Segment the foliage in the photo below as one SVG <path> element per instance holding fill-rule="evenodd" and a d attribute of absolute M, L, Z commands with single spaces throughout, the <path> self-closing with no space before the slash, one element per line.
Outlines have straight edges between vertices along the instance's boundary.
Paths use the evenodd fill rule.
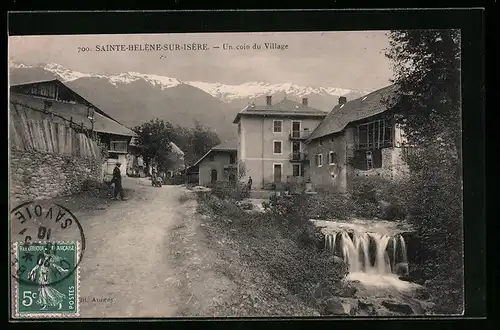
<path fill-rule="evenodd" d="M 173 129 L 171 136 L 173 142 L 181 149 L 185 152 L 185 162 L 189 165 L 193 164 L 214 146 L 221 143 L 217 133 L 196 121 L 193 128 L 189 128 L 178 126 Z"/>
<path fill-rule="evenodd" d="M 420 265 L 426 275 L 430 280 L 430 288 L 437 305 L 436 312 L 447 313 L 461 313 L 463 306 L 462 207 L 460 93 L 460 33 L 455 30 L 406 30 L 390 32 L 390 46 L 386 54 L 393 62 L 395 75 L 395 82 L 399 88 L 395 96 L 387 102 L 397 114 L 397 121 L 402 127 L 413 151 L 405 156 L 410 169 L 410 178 L 404 186 L 408 212 L 420 232 L 422 243 L 428 252 L 420 261 Z"/>
<path fill-rule="evenodd" d="M 273 198 L 266 213 L 247 213 L 231 199 L 219 199 L 213 189 L 211 193 L 200 195 L 199 202 L 199 212 L 210 215 L 211 220 L 226 234 L 230 233 L 240 256 L 253 266 L 267 272 L 292 293 L 311 306 L 316 308 L 325 301 L 317 295 L 318 289 L 332 293 L 337 291 L 341 286 L 341 282 L 347 274 L 347 267 L 345 263 L 334 262 L 334 255 L 324 250 L 320 230 L 311 223 L 306 216 L 305 201 L 301 201 L 301 196 L 279 197 Z"/>
<path fill-rule="evenodd" d="M 155 119 L 134 128 L 134 130 L 137 135 L 137 142 L 140 149 L 140 153 L 148 164 L 157 163 L 159 172 L 164 172 L 168 170 L 171 160 L 168 155 L 171 153 L 171 145 L 170 145 L 173 126 L 169 123 L 159 119 Z"/>
<path fill-rule="evenodd" d="M 419 147 L 436 143 L 440 143 L 444 148 L 458 153 L 458 160 L 460 160 L 461 140 L 461 130 L 460 113 L 461 109 L 460 86 L 460 32 L 456 30 L 402 30 L 390 32 L 390 47 L 385 54 L 392 61 L 395 75 L 395 82 L 399 88 L 395 96 L 388 101 L 394 111 L 398 114 L 396 121 L 404 129 L 409 145 Z"/>
<path fill-rule="evenodd" d="M 355 206 L 349 195 L 340 193 L 327 193 L 325 194 L 319 193 L 315 195 L 308 195 L 307 198 L 308 212 L 311 218 L 328 219 L 348 219 L 352 215 L 352 211 Z"/>
<path fill-rule="evenodd" d="M 212 194 L 220 199 L 231 199 L 236 201 L 240 201 L 244 199 L 249 197 L 249 193 L 248 189 L 246 185 L 240 182 L 218 181 L 219 182 L 213 183 L 208 185 L 211 190 Z"/>
<path fill-rule="evenodd" d="M 96 142 L 98 147 L 99 147 L 101 159 L 103 161 L 107 160 L 109 156 L 108 147 L 107 145 L 98 139 L 94 142 Z"/>

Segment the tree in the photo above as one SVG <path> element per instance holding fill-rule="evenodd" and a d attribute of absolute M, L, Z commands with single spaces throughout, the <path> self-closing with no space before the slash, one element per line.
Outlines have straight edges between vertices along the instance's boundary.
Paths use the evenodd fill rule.
<path fill-rule="evenodd" d="M 173 128 L 173 126 L 169 123 L 159 119 L 155 119 L 141 125 L 137 126 L 133 129 L 137 136 L 137 141 L 140 151 L 140 153 L 148 164 L 157 163 L 159 171 L 166 171 L 170 165 L 170 160 L 169 155 L 171 152 L 171 145 L 170 145 Z"/>
<path fill-rule="evenodd" d="M 410 168 L 410 177 L 402 194 L 406 199 L 408 211 L 421 236 L 421 243 L 427 252 L 420 260 L 421 268 L 430 280 L 429 288 L 437 304 L 436 312 L 445 313 L 461 313 L 463 306 L 462 198 L 461 164 L 460 79 L 460 33 L 455 30 L 403 30 L 389 32 L 390 46 L 386 53 L 387 57 L 392 60 L 397 91 L 391 99 L 387 100 L 388 104 L 396 113 L 396 121 L 403 129 L 412 148 L 405 158 Z"/>
<path fill-rule="evenodd" d="M 404 130 L 411 145 L 426 146 L 433 144 L 438 140 L 442 146 L 452 150 L 458 154 L 457 161 L 461 162 L 461 124 L 460 117 L 461 109 L 460 86 L 460 34 L 458 30 L 403 30 L 390 32 L 390 47 L 386 53 L 387 57 L 392 60 L 395 77 L 394 81 L 399 88 L 394 98 L 390 100 L 392 108 L 399 114 L 397 120 Z"/>
<path fill-rule="evenodd" d="M 214 146 L 221 143 L 221 141 L 216 132 L 211 130 L 197 121 L 195 121 L 195 126 L 192 132 L 192 154 L 195 162 L 200 158 Z"/>

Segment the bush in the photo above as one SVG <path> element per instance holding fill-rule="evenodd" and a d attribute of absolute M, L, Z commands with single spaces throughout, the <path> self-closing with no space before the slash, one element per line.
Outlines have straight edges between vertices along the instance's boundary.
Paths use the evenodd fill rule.
<path fill-rule="evenodd" d="M 408 199 L 408 211 L 415 226 L 419 231 L 421 243 L 429 253 L 420 257 L 417 271 L 421 271 L 430 281 L 428 286 L 436 303 L 436 313 L 461 313 L 463 306 L 463 259 L 462 244 L 463 240 L 462 231 L 463 222 L 462 215 L 462 185 L 459 173 L 459 167 L 449 155 L 433 148 L 427 148 L 421 152 L 412 155 L 418 159 L 410 159 L 411 164 L 418 164 L 420 169 L 412 172 L 410 178 L 405 184 L 405 195 Z"/>
<path fill-rule="evenodd" d="M 349 195 L 340 193 L 327 193 L 323 194 L 322 193 L 314 195 L 307 195 L 307 205 L 310 218 L 333 219 L 348 219 L 352 212 L 354 205 Z"/>
<path fill-rule="evenodd" d="M 205 212 L 209 208 L 214 220 L 226 236 L 230 232 L 232 241 L 236 242 L 239 253 L 250 264 L 267 272 L 292 293 L 311 306 L 316 307 L 323 303 L 323 297 L 317 297 L 318 287 L 326 294 L 332 295 L 339 289 L 341 280 L 347 275 L 347 265 L 334 260 L 333 254 L 325 250 L 320 229 L 308 221 L 307 212 L 308 212 L 306 196 L 302 195 L 282 196 L 273 196 L 266 206 L 267 213 L 260 213 L 248 214 L 237 205 L 241 204 L 221 199 L 212 192 L 200 197 L 200 211 Z"/>
<path fill-rule="evenodd" d="M 377 217 L 386 218 L 401 219 L 405 217 L 406 211 L 406 196 L 404 192 L 404 181 L 394 181 L 378 176 L 358 176 L 350 178 L 349 189 L 353 205 L 352 213 L 358 216 L 372 218 Z"/>
<path fill-rule="evenodd" d="M 211 193 L 221 199 L 230 199 L 238 201 L 242 200 L 249 197 L 249 192 L 247 187 L 245 184 L 238 182 L 221 181 L 208 185 L 209 188 L 211 188 Z"/>

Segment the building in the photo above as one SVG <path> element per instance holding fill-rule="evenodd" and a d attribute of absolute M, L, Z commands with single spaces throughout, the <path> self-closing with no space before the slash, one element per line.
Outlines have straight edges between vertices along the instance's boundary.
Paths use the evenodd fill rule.
<path fill-rule="evenodd" d="M 308 106 L 308 99 L 304 98 L 301 104 L 285 98 L 279 102 L 273 105 L 271 96 L 266 96 L 266 105 L 262 106 L 253 104 L 248 106 L 238 113 L 233 122 L 238 125 L 237 155 L 239 163 L 243 164 L 245 172 L 240 174 L 241 179 L 246 181 L 251 176 L 255 186 L 267 189 L 273 182 L 278 183 L 293 180 L 301 181 L 308 171 L 309 161 L 305 141 L 309 135 L 320 123 L 326 117 L 327 113 Z"/>
<path fill-rule="evenodd" d="M 213 147 L 194 164 L 188 169 L 188 175 L 193 175 L 198 174 L 198 184 L 204 186 L 220 181 L 231 181 L 235 182 L 237 178 L 237 144 L 235 140 L 230 140 Z"/>
<path fill-rule="evenodd" d="M 28 105 L 34 109 L 46 111 L 62 117 L 79 126 L 94 131 L 101 143 L 105 144 L 108 148 L 108 156 L 103 166 L 105 178 L 111 176 L 114 166 L 117 161 L 121 161 L 121 171 L 124 175 L 127 170 L 127 160 L 128 146 L 132 137 L 136 135 L 134 132 L 120 123 L 67 86 L 58 79 L 45 81 L 31 82 L 10 86 L 10 101 Z"/>
<path fill-rule="evenodd" d="M 129 147 L 128 162 L 127 175 L 131 176 L 144 177 L 152 174 L 151 164 L 147 164 L 143 157 L 141 155 L 141 149 L 137 142 L 137 138 L 133 137 L 130 142 Z M 182 174 L 185 169 L 184 152 L 174 143 L 170 141 L 171 152 L 169 155 L 169 167 L 165 174 L 165 179 L 171 179 Z"/>
<path fill-rule="evenodd" d="M 308 152 L 311 158 L 310 170 L 307 175 L 314 187 L 342 192 L 347 189 L 350 176 L 369 175 L 374 175 L 392 178 L 405 173 L 408 169 L 402 158 L 404 138 L 401 129 L 394 123 L 394 114 L 389 112 L 386 102 L 396 89 L 395 85 L 391 85 L 349 102 L 343 97 L 339 97 L 339 102 L 306 140 Z"/>

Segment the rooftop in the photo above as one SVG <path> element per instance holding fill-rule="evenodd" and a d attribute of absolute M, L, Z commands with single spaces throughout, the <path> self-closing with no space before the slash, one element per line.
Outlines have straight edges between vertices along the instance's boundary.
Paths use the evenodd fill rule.
<path fill-rule="evenodd" d="M 190 167 L 193 167 L 197 165 L 204 159 L 212 152 L 217 151 L 237 152 L 237 141 L 234 139 L 226 141 L 225 141 L 213 147 L 204 155 Z"/>
<path fill-rule="evenodd" d="M 65 102 L 49 99 L 52 105 L 49 111 L 61 116 L 68 120 L 72 119 L 76 124 L 83 124 L 86 128 L 90 129 L 92 128 L 92 124 L 87 115 L 88 106 L 82 104 Z M 95 111 L 94 116 L 94 131 L 104 133 L 128 136 L 133 136 L 136 134 L 133 131 L 119 123 Z M 39 97 L 12 92 L 10 94 L 10 102 L 21 106 L 25 106 L 29 108 L 40 110 L 44 109 L 46 99 Z M 31 117 L 30 112 L 26 113 Z"/>
<path fill-rule="evenodd" d="M 297 102 L 286 98 L 281 101 L 275 104 L 267 105 L 257 105 L 253 104 L 249 105 L 239 112 L 233 122 L 236 123 L 240 120 L 241 116 L 247 115 L 260 116 L 286 116 L 317 117 L 324 117 L 328 114 L 325 112 Z"/>
<path fill-rule="evenodd" d="M 383 102 L 394 94 L 397 88 L 395 85 L 390 85 L 359 98 L 343 104 L 336 105 L 326 117 L 311 134 L 306 141 L 310 141 L 330 134 L 341 132 L 349 123 L 364 119 L 384 112 L 388 110 L 387 105 Z"/>

